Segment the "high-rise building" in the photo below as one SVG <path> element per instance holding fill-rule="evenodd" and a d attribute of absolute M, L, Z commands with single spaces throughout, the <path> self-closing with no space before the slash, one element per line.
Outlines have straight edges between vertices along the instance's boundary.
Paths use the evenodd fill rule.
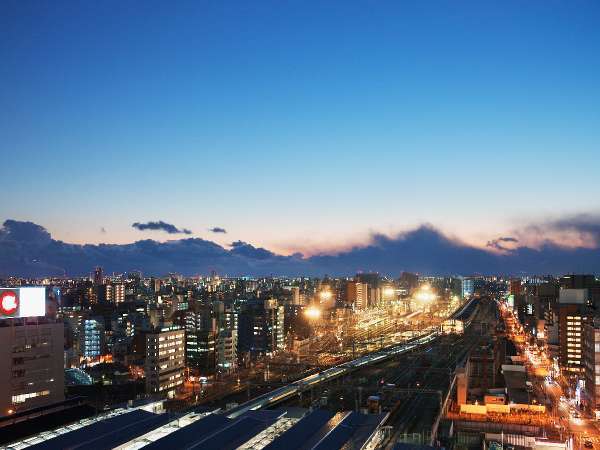
<path fill-rule="evenodd" d="M 559 299 L 559 345 L 560 363 L 563 368 L 568 371 L 577 373 L 582 371 L 583 367 L 583 328 L 587 322 L 590 316 L 587 305 L 588 301 L 588 293 L 586 289 L 561 289 Z"/>
<path fill-rule="evenodd" d="M 596 284 L 595 276 L 587 274 L 572 274 L 568 275 L 565 275 L 559 278 L 560 287 L 566 289 L 588 289 L 592 287 Z"/>
<path fill-rule="evenodd" d="M 98 295 L 98 299 L 100 303 L 109 303 L 113 304 L 122 303 L 125 301 L 125 285 L 122 283 L 106 283 L 108 284 L 101 285 L 97 287 Z"/>
<path fill-rule="evenodd" d="M 346 300 L 348 304 L 352 305 L 356 310 L 360 310 L 365 309 L 368 305 L 368 288 L 367 284 L 355 281 L 348 282 L 346 290 L 347 296 Z"/>
<path fill-rule="evenodd" d="M 510 294 L 514 295 L 515 296 L 520 295 L 522 292 L 522 283 L 521 279 L 513 279 L 511 280 L 510 281 Z"/>
<path fill-rule="evenodd" d="M 302 305 L 301 301 L 300 288 L 297 286 L 289 286 L 284 288 L 290 292 L 290 303 L 293 305 Z"/>
<path fill-rule="evenodd" d="M 105 341 L 105 332 L 104 319 L 101 317 L 95 317 L 82 320 L 81 329 L 79 333 L 81 355 L 85 358 L 91 358 L 89 359 L 99 358 L 104 353 Z"/>
<path fill-rule="evenodd" d="M 98 286 L 104 284 L 103 270 L 102 267 L 96 267 L 94 270 L 94 277 L 93 282 L 94 280 L 94 285 Z"/>
<path fill-rule="evenodd" d="M 146 378 L 146 391 L 151 394 L 160 393 L 167 393 L 167 395 L 172 396 L 177 388 L 182 385 L 184 380 L 185 358 L 184 346 L 185 332 L 180 326 L 170 326 L 146 333 L 145 365 L 144 366 Z"/>
<path fill-rule="evenodd" d="M 215 350 L 217 330 L 216 321 L 209 305 L 193 304 L 191 309 L 180 313 L 184 319 L 182 324 L 185 328 L 186 333 L 185 338 L 185 347 L 186 365 L 196 373 L 204 376 L 209 375 L 214 373 L 216 366 L 216 348 Z"/>
<path fill-rule="evenodd" d="M 572 274 L 561 277 L 559 281 L 561 288 L 570 289 L 587 289 L 588 293 L 588 299 L 589 303 L 597 308 L 600 308 L 600 282 L 596 280 L 595 275 L 583 274 Z"/>
<path fill-rule="evenodd" d="M 41 323 L 30 323 L 9 320 L 0 322 L 0 360 L 2 364 L 0 371 L 0 417 L 18 412 L 50 405 L 64 400 L 64 327 L 62 322 L 49 321 Z"/>
<path fill-rule="evenodd" d="M 263 301 L 259 300 L 248 302 L 240 313 L 239 320 L 239 346 L 242 351 L 246 351 L 252 354 L 260 354 L 271 353 L 284 348 L 285 344 L 284 339 L 285 334 L 284 311 L 284 307 L 279 305 L 276 299 L 269 299 Z"/>
<path fill-rule="evenodd" d="M 117 284 L 113 284 L 113 297 L 112 301 L 117 304 L 119 303 L 123 303 L 125 300 L 125 284 L 121 283 L 115 283 Z"/>
<path fill-rule="evenodd" d="M 215 346 L 216 350 L 216 365 L 221 372 L 232 372 L 236 370 L 237 366 L 237 347 L 238 343 L 237 334 L 237 330 L 226 330 L 220 330 L 217 337 Z"/>
<path fill-rule="evenodd" d="M 594 415 L 596 419 L 600 419 L 600 319 L 596 318 L 588 323 L 584 327 L 584 346 L 583 350 L 584 360 L 584 366 L 585 388 L 586 398 L 589 411 Z"/>
<path fill-rule="evenodd" d="M 407 291 L 407 293 L 411 293 L 415 289 L 417 288 L 419 281 L 418 275 L 412 273 L 406 272 L 402 272 L 399 279 L 399 284 L 401 288 Z"/>
<path fill-rule="evenodd" d="M 462 297 L 465 298 L 469 298 L 473 296 L 475 288 L 474 283 L 474 279 L 472 278 L 464 277 L 462 281 Z"/>

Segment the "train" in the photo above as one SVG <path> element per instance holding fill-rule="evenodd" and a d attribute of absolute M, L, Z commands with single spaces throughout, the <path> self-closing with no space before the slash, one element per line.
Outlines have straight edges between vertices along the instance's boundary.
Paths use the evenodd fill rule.
<path fill-rule="evenodd" d="M 254 399 L 240 405 L 226 412 L 227 417 L 231 418 L 235 418 L 251 410 L 256 410 L 270 406 L 290 398 L 295 395 L 298 395 L 314 386 L 350 373 L 362 367 L 378 363 L 410 351 L 418 347 L 429 343 L 436 339 L 441 334 L 440 329 L 430 328 L 425 330 L 424 334 L 404 343 L 385 349 L 380 350 L 358 358 L 335 366 L 316 373 L 260 396 Z"/>
<path fill-rule="evenodd" d="M 267 393 L 225 412 L 228 418 L 235 418 L 250 410 L 256 410 L 276 404 L 293 396 L 298 395 L 314 386 L 350 373 L 365 366 L 372 365 L 411 351 L 419 347 L 430 343 L 446 332 L 443 327 L 427 327 L 421 335 L 397 345 L 371 353 L 313 374 Z M 451 320 L 460 321 L 465 328 L 469 326 L 479 306 L 479 298 L 474 298 L 463 305 L 451 316 Z"/>

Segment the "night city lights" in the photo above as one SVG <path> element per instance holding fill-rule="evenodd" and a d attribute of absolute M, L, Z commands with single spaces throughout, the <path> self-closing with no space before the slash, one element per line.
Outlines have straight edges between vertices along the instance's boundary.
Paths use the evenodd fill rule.
<path fill-rule="evenodd" d="M 138 1 L 6 0 L 0 3 L 0 151 L 3 171 L 0 193 L 0 449 L 173 450 L 600 450 L 600 1 L 468 1 L 444 0 Z"/>

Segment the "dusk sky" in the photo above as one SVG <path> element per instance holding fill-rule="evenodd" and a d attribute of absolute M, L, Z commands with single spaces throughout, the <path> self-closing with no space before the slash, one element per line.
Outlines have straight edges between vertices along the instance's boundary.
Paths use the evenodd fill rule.
<path fill-rule="evenodd" d="M 529 226 L 580 214 L 597 214 L 600 189 L 600 3 L 596 1 L 420 1 L 310 2 L 306 1 L 238 2 L 25 2 L 19 0 L 0 3 L 0 128 L 3 181 L 0 205 L 0 219 L 31 221 L 46 227 L 54 238 L 73 243 L 125 243 L 147 238 L 167 240 L 178 236 L 147 228 L 146 221 L 163 221 L 195 236 L 226 244 L 239 239 L 283 253 L 324 251 L 364 242 L 373 231 L 391 235 L 427 223 L 470 244 L 484 246 L 490 239 L 518 234 L 522 241 L 532 240 Z"/>

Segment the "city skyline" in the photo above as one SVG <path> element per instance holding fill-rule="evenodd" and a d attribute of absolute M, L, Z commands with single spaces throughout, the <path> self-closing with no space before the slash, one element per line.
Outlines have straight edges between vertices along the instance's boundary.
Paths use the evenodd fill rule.
<path fill-rule="evenodd" d="M 401 450 L 600 450 L 600 57 L 600 2 L 592 0 L 463 0 L 381 0 L 141 1 L 5 0 L 0 3 L 0 147 L 0 447 L 14 449 L 95 449 L 309 450 L 342 449 Z"/>
<path fill-rule="evenodd" d="M 148 238 L 164 241 L 174 236 L 133 228 L 131 224 L 162 220 L 224 246 L 238 239 L 282 254 L 334 252 L 368 244 L 377 233 L 392 237 L 428 223 L 448 236 L 481 248 L 501 237 L 517 237 L 522 245 L 540 247 L 539 224 L 556 223 L 581 215 L 596 216 L 600 184 L 593 182 L 600 166 L 596 153 L 600 139 L 597 104 L 600 99 L 598 4 L 584 1 L 577 7 L 558 2 L 484 4 L 480 2 L 421 4 L 384 2 L 371 7 L 343 2 L 323 4 L 268 3 L 232 6 L 181 2 L 173 8 L 155 2 L 145 9 L 108 3 L 93 8 L 64 2 L 33 7 L 22 2 L 3 3 L 1 38 L 5 89 L 0 124 L 4 170 L 12 180 L 3 187 L 3 218 L 40 223 L 62 242 L 126 244 Z M 566 247 L 596 245 L 586 236 L 542 228 L 543 235 Z"/>
<path fill-rule="evenodd" d="M 393 237 L 375 233 L 367 244 L 340 251 L 307 256 L 298 253 L 287 256 L 241 240 L 235 240 L 225 247 L 215 242 L 190 236 L 191 231 L 162 221 L 132 224 L 136 228 L 166 231 L 169 235 L 182 236 L 162 242 L 146 239 L 127 244 L 78 245 L 57 240 L 42 226 L 29 222 L 6 220 L 0 230 L 0 276 L 81 276 L 89 273 L 94 266 L 101 266 L 109 272 L 123 273 L 135 271 L 160 276 L 170 273 L 180 273 L 186 275 L 200 275 L 214 272 L 229 276 L 347 276 L 362 272 L 376 272 L 394 277 L 405 271 L 428 275 L 462 275 L 485 274 L 531 275 L 569 273 L 573 271 L 595 273 L 600 262 L 600 255 L 596 246 L 599 236 L 598 222 L 593 216 L 579 216 L 568 220 L 549 223 L 545 227 L 551 230 L 576 234 L 594 242 L 594 246 L 564 247 L 552 241 L 544 241 L 537 249 L 522 245 L 517 237 L 503 236 L 488 242 L 486 248 L 479 248 L 454 240 L 432 226 L 422 226 Z M 217 227 L 217 234 L 226 234 L 226 230 Z"/>

